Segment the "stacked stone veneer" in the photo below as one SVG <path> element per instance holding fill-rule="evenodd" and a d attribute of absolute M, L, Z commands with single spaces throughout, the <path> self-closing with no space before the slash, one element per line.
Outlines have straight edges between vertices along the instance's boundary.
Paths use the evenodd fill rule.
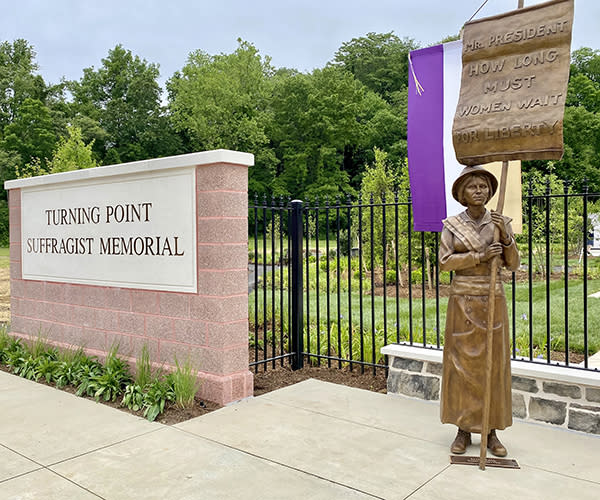
<path fill-rule="evenodd" d="M 588 433 L 600 434 L 600 372 L 571 369 L 537 363 L 533 364 L 520 361 L 512 361 L 512 397 L 514 417 L 526 420 L 550 424 Z M 387 383 L 387 394 L 399 394 L 429 400 L 440 400 L 442 369 L 442 354 L 440 350 L 401 345 L 390 345 L 382 348 L 382 353 L 388 356 L 389 371 Z"/>
<path fill-rule="evenodd" d="M 248 367 L 247 186 L 247 169 L 253 162 L 252 155 L 227 151 L 213 151 L 144 162 L 150 164 L 167 160 L 176 165 L 196 165 L 197 237 L 198 293 L 183 293 L 27 280 L 22 279 L 21 260 L 21 189 L 9 187 L 10 229 L 11 335 L 32 339 L 41 336 L 48 341 L 62 347 L 83 346 L 88 353 L 102 358 L 117 343 L 120 354 L 133 363 L 144 345 L 148 346 L 153 363 L 167 367 L 173 366 L 175 357 L 182 363 L 189 358 L 199 371 L 201 397 L 223 404 L 251 396 L 253 392 L 253 376 Z M 106 169 L 115 168 L 115 176 L 125 164 L 114 167 L 99 167 Z"/>

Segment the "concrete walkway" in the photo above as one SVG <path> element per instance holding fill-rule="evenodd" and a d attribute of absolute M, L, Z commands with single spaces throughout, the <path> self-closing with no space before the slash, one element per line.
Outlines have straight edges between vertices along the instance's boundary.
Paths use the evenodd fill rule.
<path fill-rule="evenodd" d="M 510 453 L 522 465 L 520 470 L 493 469 L 482 471 L 473 466 L 449 465 L 448 447 L 455 429 L 439 424 L 437 404 L 387 395 L 311 380 L 264 395 L 171 427 L 146 421 L 122 412 L 0 371 L 0 499 L 121 499 L 125 500 L 244 499 L 436 499 L 600 499 L 600 437 L 520 422 L 500 434 Z M 478 456 L 478 439 L 468 452 Z"/>

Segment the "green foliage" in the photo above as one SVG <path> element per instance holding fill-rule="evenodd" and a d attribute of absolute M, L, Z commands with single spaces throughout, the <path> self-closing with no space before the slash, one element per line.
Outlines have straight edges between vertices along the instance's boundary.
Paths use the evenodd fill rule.
<path fill-rule="evenodd" d="M 316 70 L 309 74 L 292 74 L 280 75 L 274 79 L 274 88 L 271 103 L 273 111 L 273 121 L 270 133 L 280 164 L 277 177 L 272 184 L 274 193 L 296 197 L 305 192 L 305 197 L 332 198 L 342 193 L 352 193 L 351 183 L 363 165 L 362 156 L 373 150 L 368 145 L 372 130 L 370 123 L 378 111 L 387 108 L 385 101 L 356 80 L 352 74 L 337 66 L 329 66 L 321 70 Z"/>
<path fill-rule="evenodd" d="M 121 404 L 129 409 L 133 411 L 137 411 L 141 410 L 144 406 L 145 394 L 142 387 L 136 383 L 125 386 L 123 397 Z"/>
<path fill-rule="evenodd" d="M 110 164 L 144 159 L 176 153 L 179 145 L 170 125 L 164 116 L 161 106 L 161 91 L 157 80 L 159 76 L 158 65 L 150 63 L 117 44 L 102 61 L 101 67 L 96 70 L 92 67 L 83 70 L 83 76 L 80 81 L 69 83 L 73 98 L 72 111 L 78 119 L 75 123 L 83 130 L 82 117 L 87 117 L 95 122 L 91 128 L 92 123 L 87 120 L 86 141 L 95 140 L 93 148 L 104 164 Z"/>
<path fill-rule="evenodd" d="M 153 422 L 159 414 L 163 412 L 167 402 L 174 402 L 176 397 L 173 386 L 171 375 L 169 375 L 164 378 L 157 378 L 153 380 L 147 388 L 144 398 L 144 417 Z"/>
<path fill-rule="evenodd" d="M 193 405 L 197 393 L 199 389 L 199 385 L 197 377 L 197 373 L 189 359 L 187 359 L 182 365 L 175 357 L 176 369 L 171 375 L 170 381 L 172 381 L 176 404 L 181 408 L 187 408 Z"/>
<path fill-rule="evenodd" d="M 129 367 L 126 361 L 125 361 L 117 355 L 118 349 L 118 345 L 114 345 L 107 355 L 105 362 L 103 371 L 90 381 L 86 389 L 86 393 L 93 396 L 97 399 L 103 398 L 106 401 L 115 401 L 131 380 L 129 372 Z"/>
<path fill-rule="evenodd" d="M 103 373 L 102 366 L 96 359 L 83 362 L 78 368 L 74 381 L 77 385 L 76 396 L 93 396 L 98 388 L 96 381 Z"/>
<path fill-rule="evenodd" d="M 384 230 L 383 205 L 394 202 L 394 193 L 398 183 L 396 174 L 387 162 L 387 153 L 375 148 L 375 163 L 367 166 L 361 184 L 362 201 L 367 205 L 362 211 L 362 240 L 365 268 L 370 269 L 372 257 L 375 266 L 379 267 L 390 260 L 393 250 L 392 246 L 395 240 L 395 214 L 392 206 L 388 206 L 385 215 L 385 235 Z M 356 221 L 353 226 L 359 226 Z"/>
<path fill-rule="evenodd" d="M 143 388 L 151 382 L 152 378 L 152 368 L 150 360 L 150 355 L 149 350 L 147 344 L 144 344 L 136 361 L 135 385 Z"/>
<path fill-rule="evenodd" d="M 92 155 L 92 149 L 93 141 L 86 145 L 82 138 L 82 132 L 80 128 L 76 127 L 67 127 L 68 138 L 61 137 L 57 147 L 52 158 L 48 163 L 49 165 L 50 173 L 55 173 L 88 168 L 96 167 L 97 164 Z"/>
<path fill-rule="evenodd" d="M 171 121 L 177 131 L 186 135 L 193 150 L 208 150 L 222 148 L 251 152 L 255 155 L 256 167 L 249 170 L 249 185 L 252 192 L 264 192 L 273 175 L 276 161 L 266 132 L 271 118 L 268 101 L 271 92 L 269 78 L 273 72 L 269 58 L 263 58 L 252 44 L 238 39 L 238 48 L 231 54 L 210 55 L 200 50 L 191 53 L 185 66 L 170 79 L 167 84 L 170 100 Z"/>
<path fill-rule="evenodd" d="M 39 158 L 35 157 L 31 159 L 32 160 L 21 167 L 17 165 L 15 168 L 16 178 L 29 178 L 44 175 L 48 173 L 45 166 Z"/>
<path fill-rule="evenodd" d="M 591 191 L 600 192 L 600 174 L 598 167 L 600 160 L 600 51 L 584 47 L 572 52 L 572 61 L 563 126 L 564 144 L 564 155 L 560 161 L 552 162 L 533 162 L 534 168 L 539 169 L 542 165 L 546 170 L 550 170 L 561 178 L 570 180 L 580 189 L 584 178 L 587 179 Z"/>
<path fill-rule="evenodd" d="M 39 68 L 35 60 L 36 55 L 32 46 L 25 39 L 18 39 L 11 43 L 6 41 L 0 43 L 0 130 L 2 130 L 15 119 L 23 102 L 27 99 L 43 99 L 46 92 L 46 86 L 41 76 L 35 74 Z"/>
<path fill-rule="evenodd" d="M 47 171 L 46 162 L 51 156 L 57 140 L 50 110 L 43 102 L 37 99 L 26 98 L 20 106 L 14 119 L 4 129 L 4 138 L 1 144 L 2 149 L 18 153 L 23 161 L 27 163 L 36 158 L 40 159 L 43 169 Z"/>
<path fill-rule="evenodd" d="M 71 348 L 60 351 L 58 357 L 58 361 L 53 378 L 58 388 L 62 388 L 70 385 L 77 386 L 83 378 L 84 366 L 88 364 L 93 364 L 97 367 L 97 361 L 86 357 L 82 348 L 74 349 Z"/>
<path fill-rule="evenodd" d="M 390 100 L 394 94 L 408 88 L 408 53 L 418 47 L 414 40 L 407 38 L 401 38 L 392 33 L 378 33 L 370 32 L 365 37 L 354 38 L 349 42 L 344 42 L 335 54 L 334 63 L 341 66 L 372 91 L 385 98 Z"/>
<path fill-rule="evenodd" d="M 166 375 L 161 372 L 152 373 L 147 346 L 142 349 L 138 361 L 138 370 L 135 381 L 130 376 L 128 363 L 118 355 L 118 345 L 113 346 L 107 355 L 103 365 L 96 358 L 86 356 L 82 348 L 58 350 L 47 343 L 41 336 L 31 343 L 26 343 L 7 334 L 5 327 L 0 327 L 0 363 L 9 368 L 12 373 L 34 381 L 42 380 L 55 384 L 59 389 L 70 385 L 76 387 L 76 395 L 93 397 L 98 400 L 115 401 L 120 397 L 122 405 L 133 411 L 141 411 L 148 420 L 153 421 L 162 413 L 168 403 L 173 403 L 182 408 L 187 408 L 193 404 L 199 388 L 197 373 L 189 361 L 181 364 L 175 359 L 176 370 Z"/>
<path fill-rule="evenodd" d="M 9 210 L 7 201 L 0 199 L 0 246 L 4 247 L 8 247 L 10 243 L 9 220 Z"/>
<path fill-rule="evenodd" d="M 566 215 L 563 198 L 555 197 L 549 198 L 549 207 L 546 203 L 545 194 L 563 194 L 565 186 L 554 173 L 544 178 L 538 171 L 531 171 L 523 175 L 523 181 L 522 188 L 524 197 L 528 194 L 530 185 L 532 195 L 537 197 L 532 202 L 532 248 L 533 262 L 529 264 L 533 266 L 534 272 L 539 272 L 546 276 L 546 244 L 552 256 L 559 248 L 562 253 L 562 243 L 564 239 L 564 219 L 567 218 L 568 226 L 568 239 L 569 253 L 578 254 L 583 243 L 582 238 L 583 231 L 581 214 L 583 209 L 583 203 L 581 197 L 573 197 L 568 202 Z M 529 243 L 529 223 L 524 221 L 522 234 L 516 236 L 517 243 L 525 245 Z M 546 241 L 546 218 L 549 210 L 550 230 Z M 567 193 L 572 193 L 572 187 L 568 185 Z M 528 206 L 524 206 L 524 213 L 528 215 Z"/>
<path fill-rule="evenodd" d="M 6 326 L 1 326 L 0 329 L 0 363 L 3 362 L 3 358 L 5 350 L 6 350 L 11 343 L 12 339 L 8 334 L 6 330 Z"/>

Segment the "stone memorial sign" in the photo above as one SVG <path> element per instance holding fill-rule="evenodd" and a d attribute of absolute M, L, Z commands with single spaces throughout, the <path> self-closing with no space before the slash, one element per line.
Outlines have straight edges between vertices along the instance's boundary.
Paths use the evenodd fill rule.
<path fill-rule="evenodd" d="M 10 335 L 28 342 L 41 338 L 52 346 L 71 349 L 80 346 L 89 355 L 104 358 L 116 348 L 119 355 L 133 365 L 146 348 L 153 365 L 162 366 L 168 371 L 175 368 L 178 360 L 189 360 L 200 381 L 200 397 L 223 405 L 252 396 L 253 375 L 248 366 L 248 168 L 255 163 L 253 155 L 237 151 L 213 150 L 7 181 L 10 230 L 10 280 L 11 304 Z"/>
<path fill-rule="evenodd" d="M 570 49 L 574 4 L 573 0 L 556 0 L 467 23 L 464 28 L 463 41 L 461 89 L 453 125 L 453 142 L 457 159 L 461 164 L 470 165 L 509 160 L 561 159 L 563 152 L 563 118 L 570 63 Z"/>

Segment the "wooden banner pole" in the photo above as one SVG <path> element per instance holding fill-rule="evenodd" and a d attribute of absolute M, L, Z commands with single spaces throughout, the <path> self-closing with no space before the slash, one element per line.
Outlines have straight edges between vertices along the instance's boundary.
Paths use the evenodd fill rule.
<path fill-rule="evenodd" d="M 485 465 L 487 450 L 489 427 L 489 420 L 491 401 L 491 387 L 493 355 L 493 332 L 495 309 L 495 291 L 499 261 L 499 257 L 495 256 L 491 261 L 490 270 L 490 285 L 488 299 L 488 304 L 486 346 L 485 374 L 484 399 L 482 413 L 480 456 L 479 468 L 485 471 Z M 508 161 L 503 161 L 497 203 L 496 212 L 503 213 L 508 171 Z M 494 242 L 499 241 L 499 230 L 497 225 L 494 230 Z"/>
<path fill-rule="evenodd" d="M 490 267 L 490 286 L 488 300 L 487 331 L 486 340 L 486 375 L 484 391 L 484 402 L 482 412 L 481 438 L 479 468 L 485 471 L 485 464 L 486 460 L 489 428 L 489 420 L 491 401 L 491 388 L 493 353 L 493 330 L 495 310 L 495 290 L 499 257 L 493 257 Z M 508 161 L 503 161 L 496 212 L 502 213 L 504 208 L 508 169 Z M 494 242 L 499 241 L 499 229 L 496 227 L 494 231 Z M 524 8 L 524 0 L 518 0 L 518 9 Z"/>

